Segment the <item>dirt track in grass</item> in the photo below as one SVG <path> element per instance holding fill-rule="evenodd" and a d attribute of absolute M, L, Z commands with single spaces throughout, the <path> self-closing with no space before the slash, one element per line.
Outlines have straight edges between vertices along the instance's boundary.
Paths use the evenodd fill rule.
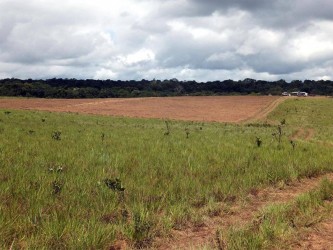
<path fill-rule="evenodd" d="M 322 222 L 316 225 L 312 228 L 310 232 L 305 235 L 301 242 L 298 243 L 294 248 L 294 249 L 301 250 L 301 249 L 316 250 L 318 249 L 325 250 L 333 249 L 333 212 L 331 212 L 330 217 Z"/>
<path fill-rule="evenodd" d="M 217 249 L 216 234 L 217 230 L 226 230 L 232 226 L 244 225 L 254 219 L 256 214 L 264 207 L 270 204 L 275 204 L 288 202 L 301 194 L 309 191 L 318 186 L 323 178 L 328 178 L 329 180 L 333 180 L 333 173 L 329 173 L 318 177 L 304 179 L 290 183 L 279 188 L 275 187 L 271 187 L 261 190 L 252 190 L 248 196 L 249 201 L 244 204 L 236 201 L 227 211 L 210 218 L 206 221 L 204 225 L 198 226 L 193 226 L 181 231 L 174 230 L 171 237 L 167 243 L 164 239 L 156 243 L 156 249 L 199 249 L 204 246 L 214 249 Z M 315 247 L 318 242 L 318 246 L 328 244 L 328 242 L 333 245 L 333 239 L 330 233 L 326 232 L 319 233 L 315 231 L 308 236 L 309 242 L 308 243 Z M 328 221 L 327 223 L 322 225 L 323 228 L 332 226 L 333 221 Z M 317 243 L 310 240 L 317 238 Z M 310 248 L 313 249 L 327 249 L 325 248 Z"/>
<path fill-rule="evenodd" d="M 287 99 L 293 97 L 280 97 L 271 102 L 270 104 L 263 108 L 259 110 L 258 111 L 257 113 L 252 116 L 251 116 L 247 119 L 244 120 L 244 122 L 251 122 L 262 121 L 267 117 L 269 113 L 273 111 L 276 107 Z"/>
<path fill-rule="evenodd" d="M 89 114 L 95 114 L 117 116 L 145 118 L 153 118 L 178 120 L 208 122 L 227 122 L 236 123 L 264 117 L 286 98 L 275 96 L 220 96 L 188 97 L 169 97 L 135 98 L 130 99 L 126 98 L 112 99 L 51 99 L 25 98 L 0 98 L 0 108 L 5 109 L 15 109 L 38 110 L 61 112 L 71 112 Z"/>

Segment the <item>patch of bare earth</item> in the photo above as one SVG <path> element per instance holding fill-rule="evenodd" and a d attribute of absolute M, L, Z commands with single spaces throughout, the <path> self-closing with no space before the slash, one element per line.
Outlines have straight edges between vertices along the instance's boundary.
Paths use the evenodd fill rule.
<path fill-rule="evenodd" d="M 281 97 L 279 98 L 278 98 L 262 109 L 260 110 L 255 114 L 247 119 L 244 119 L 244 122 L 252 122 L 261 121 L 265 119 L 268 115 L 271 112 L 280 104 L 289 98 L 292 98 L 290 97 Z"/>
<path fill-rule="evenodd" d="M 0 98 L 0 108 L 7 109 L 22 109 L 39 110 L 59 112 L 69 112 L 131 117 L 168 119 L 213 122 L 240 122 L 251 119 L 254 117 L 262 117 L 266 115 L 278 105 L 284 98 L 273 96 L 224 96 L 188 97 L 160 97 L 146 98 L 88 99 L 49 99 L 27 98 Z"/>
<path fill-rule="evenodd" d="M 313 178 L 305 179 L 295 182 L 290 183 L 279 188 L 275 187 L 270 187 L 263 190 L 252 190 L 248 197 L 248 201 L 244 203 L 237 202 L 225 211 L 218 215 L 207 219 L 204 225 L 190 227 L 185 230 L 173 230 L 171 239 L 161 239 L 157 241 L 155 247 L 158 249 L 197 249 L 203 246 L 208 246 L 213 248 L 217 248 L 217 242 L 215 242 L 215 237 L 217 230 L 226 230 L 232 226 L 243 225 L 250 222 L 261 209 L 266 206 L 273 203 L 284 203 L 290 201 L 300 194 L 307 192 L 319 185 L 321 180 L 326 177 L 333 181 L 333 174 L 331 173 L 323 176 Z"/>
<path fill-rule="evenodd" d="M 314 136 L 315 134 L 315 130 L 312 128 L 300 128 L 296 130 L 290 138 L 290 139 L 295 140 L 302 140 L 307 141 L 311 140 Z"/>
<path fill-rule="evenodd" d="M 327 219 L 317 225 L 313 227 L 309 233 L 305 235 L 301 242 L 300 242 L 293 248 L 296 249 L 301 249 L 326 250 L 333 249 L 333 214 L 332 212 L 330 218 Z"/>
<path fill-rule="evenodd" d="M 333 147 L 333 143 L 331 142 L 319 141 L 316 143 L 318 143 L 327 147 L 332 148 Z"/>

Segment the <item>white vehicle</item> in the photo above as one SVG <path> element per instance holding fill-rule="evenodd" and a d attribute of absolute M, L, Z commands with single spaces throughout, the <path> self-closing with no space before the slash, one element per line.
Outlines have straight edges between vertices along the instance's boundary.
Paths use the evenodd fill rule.
<path fill-rule="evenodd" d="M 291 94 L 291 96 L 306 97 L 308 96 L 308 93 L 306 92 L 297 91 L 289 93 Z"/>
<path fill-rule="evenodd" d="M 299 92 L 298 96 L 302 96 L 307 97 L 308 95 L 308 93 L 306 92 Z"/>

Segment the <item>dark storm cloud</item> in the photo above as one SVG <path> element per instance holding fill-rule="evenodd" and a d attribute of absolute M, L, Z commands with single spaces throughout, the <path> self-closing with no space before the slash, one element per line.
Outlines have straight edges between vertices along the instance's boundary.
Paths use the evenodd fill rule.
<path fill-rule="evenodd" d="M 273 1 L 261 0 L 208 0 L 204 1 L 198 0 L 187 0 L 185 5 L 179 6 L 174 11 L 170 6 L 170 11 L 179 16 L 208 16 L 218 12 L 224 14 L 234 10 L 240 10 L 248 12 L 252 14 L 254 19 L 256 19 L 257 23 L 263 26 L 267 26 L 287 29 L 288 28 L 306 24 L 314 20 L 333 20 L 333 1 L 329 0 L 322 0 L 318 1 L 308 0 L 295 0 L 291 1 L 285 0 L 277 0 Z"/>
<path fill-rule="evenodd" d="M 161 51 L 157 56 L 166 67 L 177 67 L 184 65 L 193 69 L 228 70 L 238 70 L 244 68 L 260 73 L 268 73 L 277 77 L 282 76 L 286 78 L 293 73 L 302 71 L 321 64 L 333 56 L 332 30 L 326 26 L 332 27 L 332 23 L 320 25 L 322 21 L 330 21 L 333 16 L 331 10 L 333 6 L 333 1 L 309 1 L 305 0 L 287 1 L 266 1 L 262 0 L 252 1 L 223 1 L 213 0 L 207 1 L 191 0 L 182 2 L 173 8 L 169 4 L 168 9 L 173 14 L 175 19 L 184 24 L 183 29 L 178 33 L 170 32 L 169 36 L 165 38 L 166 43 Z M 215 35 L 208 35 L 201 40 L 195 39 L 189 30 L 201 28 L 212 31 Z M 233 30 L 226 41 L 216 40 L 216 35 L 230 33 L 230 29 Z M 306 42 L 311 36 L 315 38 L 310 42 Z M 244 17 L 237 20 L 237 16 Z M 316 50 L 316 46 L 323 49 Z M 220 21 L 216 16 L 222 17 Z"/>
<path fill-rule="evenodd" d="M 60 0 L 56 1 L 40 0 L 1 0 L 0 5 L 0 77 L 31 77 L 40 78 L 57 77 L 134 79 L 149 78 L 164 78 L 177 77 L 181 79 L 213 80 L 224 78 L 242 79 L 247 77 L 272 79 L 312 78 L 332 78 L 333 58 L 333 1 L 327 0 L 277 0 L 273 1 L 261 0 L 155 0 L 124 0 L 120 1 L 100 0 Z"/>
<path fill-rule="evenodd" d="M 251 11 L 261 9 L 265 9 L 269 7 L 273 8 L 274 7 L 281 1 L 277 0 L 278 1 L 256 0 L 250 0 L 252 1 L 246 0 L 208 0 L 204 1 L 198 0 L 189 0 L 188 2 L 189 4 L 193 4 L 195 5 L 205 13 L 211 13 L 217 10 L 222 11 L 226 9 L 233 8 L 238 8 L 247 10 Z"/>
<path fill-rule="evenodd" d="M 207 14 L 212 13 L 216 11 L 225 11 L 229 9 L 235 8 L 254 13 L 260 13 L 262 14 L 267 13 L 267 16 L 274 14 L 278 14 L 279 17 L 288 16 L 294 15 L 295 19 L 300 17 L 326 19 L 333 19 L 333 14 L 331 10 L 333 9 L 333 2 L 330 0 L 322 0 L 318 1 L 308 0 L 292 0 L 294 1 L 280 0 L 271 1 L 263 0 L 208 0 L 204 1 L 198 0 L 188 0 L 188 4 L 196 6 L 196 8 L 201 10 L 203 13 Z"/>

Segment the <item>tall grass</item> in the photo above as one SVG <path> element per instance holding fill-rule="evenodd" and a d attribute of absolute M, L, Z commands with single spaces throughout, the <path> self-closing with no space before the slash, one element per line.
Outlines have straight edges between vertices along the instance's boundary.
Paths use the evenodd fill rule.
<path fill-rule="evenodd" d="M 285 110 L 307 104 L 302 101 L 285 103 L 275 115 L 277 120 L 286 119 L 281 144 L 271 135 L 277 132 L 277 127 L 263 124 L 256 124 L 252 126 L 168 121 L 168 135 L 164 120 L 133 119 L 58 113 L 23 111 L 0 111 L 0 226 L 0 248 L 8 247 L 33 249 L 38 248 L 70 248 L 85 249 L 90 248 L 101 249 L 111 247 L 116 240 L 123 239 L 131 246 L 137 248 L 151 246 L 153 238 L 167 236 L 172 228 L 181 229 L 192 223 L 198 223 L 211 213 L 218 202 L 230 202 L 243 196 L 253 188 L 259 188 L 282 181 L 286 182 L 327 172 L 333 169 L 331 157 L 332 149 L 321 144 L 299 141 L 293 151 L 288 138 L 292 133 L 296 125 Z M 124 191 L 120 192 L 107 186 L 105 180 L 114 180 L 118 178 Z M 325 100 L 315 109 L 320 113 L 325 113 L 327 104 Z M 323 121 L 318 123 L 317 128 L 326 128 L 329 123 Z M 263 143 L 258 147 L 256 141 L 257 136 Z M 319 116 L 331 121 L 333 117 Z M 324 129 L 318 129 L 317 138 Z"/>

